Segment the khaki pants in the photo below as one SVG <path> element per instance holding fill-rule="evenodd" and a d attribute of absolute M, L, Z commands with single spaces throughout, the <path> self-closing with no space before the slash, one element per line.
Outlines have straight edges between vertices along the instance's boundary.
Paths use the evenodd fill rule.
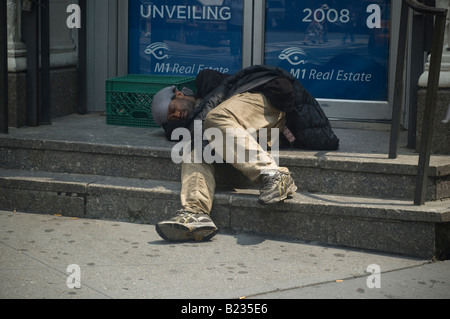
<path fill-rule="evenodd" d="M 209 128 L 218 128 L 225 137 L 226 129 L 245 129 L 239 131 L 239 137 L 235 143 L 244 148 L 246 154 L 256 150 L 259 157 L 257 162 L 240 162 L 235 160 L 230 164 L 240 171 L 252 181 L 257 181 L 263 172 L 269 170 L 275 170 L 289 174 L 288 168 L 279 167 L 272 156 L 261 147 L 258 143 L 246 130 L 251 129 L 258 130 L 262 128 L 269 129 L 276 128 L 283 129 L 285 122 L 285 113 L 273 107 L 263 94 L 257 93 L 243 93 L 232 97 L 224 102 L 208 113 L 205 122 L 205 130 Z M 181 202 L 183 209 L 195 213 L 211 213 L 216 185 L 214 175 L 214 164 L 199 163 L 191 163 L 183 163 L 181 180 L 182 184 L 181 195 Z M 224 146 L 224 150 L 216 150 L 223 159 L 230 158 L 228 152 L 235 152 L 234 147 L 231 151 Z M 236 159 L 236 154 L 231 154 L 232 158 Z M 270 141 L 270 133 L 267 140 Z"/>

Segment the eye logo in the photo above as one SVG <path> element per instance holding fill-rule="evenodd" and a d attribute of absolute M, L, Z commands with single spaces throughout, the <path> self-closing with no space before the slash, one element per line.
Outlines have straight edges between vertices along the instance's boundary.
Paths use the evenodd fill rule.
<path fill-rule="evenodd" d="M 295 66 L 301 64 L 305 64 L 309 61 L 307 60 L 308 56 L 303 49 L 296 47 L 286 48 L 279 56 L 279 60 L 287 60 L 290 64 Z"/>
<path fill-rule="evenodd" d="M 170 48 L 164 43 L 160 42 L 156 42 L 148 46 L 145 50 L 145 54 L 149 55 L 153 55 L 157 60 L 161 60 L 169 57 L 169 55 L 167 54 L 165 54 L 165 50 L 170 51 Z"/>

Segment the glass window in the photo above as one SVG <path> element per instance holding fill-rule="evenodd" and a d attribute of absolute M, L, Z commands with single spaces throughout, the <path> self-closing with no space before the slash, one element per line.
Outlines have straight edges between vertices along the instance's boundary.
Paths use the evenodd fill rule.
<path fill-rule="evenodd" d="M 203 69 L 214 69 L 224 73 L 233 73 L 242 68 L 242 38 L 243 16 L 243 0 L 200 0 L 196 1 L 180 0 L 171 1 L 163 0 L 129 0 L 129 73 L 186 76 L 195 76 Z"/>
<path fill-rule="evenodd" d="M 333 0 L 325 2 L 316 0 L 267 0 L 266 5 L 266 25 L 265 64 L 282 67 L 292 73 L 316 98 L 335 99 L 388 101 L 388 70 L 390 34 L 390 0 Z"/>

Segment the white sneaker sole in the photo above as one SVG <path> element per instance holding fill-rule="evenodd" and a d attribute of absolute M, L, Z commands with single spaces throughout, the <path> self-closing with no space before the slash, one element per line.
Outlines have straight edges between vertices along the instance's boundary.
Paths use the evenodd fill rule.
<path fill-rule="evenodd" d="M 193 227 L 189 227 L 189 224 L 182 224 L 174 222 L 161 222 L 156 225 L 156 230 L 159 235 L 165 240 L 170 241 L 187 241 L 192 240 L 199 241 L 208 240 L 215 236 L 219 229 L 212 223 L 205 223 L 204 225 Z"/>

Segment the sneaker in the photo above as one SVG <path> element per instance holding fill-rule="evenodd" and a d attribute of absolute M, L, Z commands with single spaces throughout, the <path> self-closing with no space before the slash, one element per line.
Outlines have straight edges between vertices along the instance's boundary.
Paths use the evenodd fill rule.
<path fill-rule="evenodd" d="M 297 187 L 294 181 L 290 175 L 279 172 L 277 172 L 271 175 L 264 175 L 259 199 L 259 203 L 265 205 L 276 203 L 283 201 L 287 198 L 292 195 L 297 191 Z"/>
<path fill-rule="evenodd" d="M 171 241 L 180 241 L 195 240 L 197 241 L 208 240 L 215 236 L 218 230 L 218 229 L 209 216 L 205 214 L 197 214 L 184 211 L 179 211 L 177 216 L 169 220 L 160 222 L 156 226 L 156 231 L 164 240 Z"/>

